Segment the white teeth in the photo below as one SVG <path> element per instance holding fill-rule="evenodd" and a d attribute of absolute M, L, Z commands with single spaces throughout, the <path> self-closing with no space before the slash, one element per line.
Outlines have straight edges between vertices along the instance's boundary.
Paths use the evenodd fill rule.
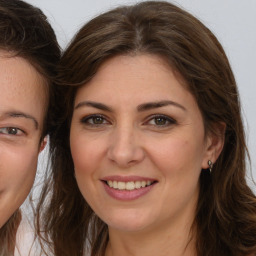
<path fill-rule="evenodd" d="M 140 181 L 136 181 L 135 184 L 135 188 L 138 189 L 141 187 L 141 182 Z"/>
<path fill-rule="evenodd" d="M 118 182 L 118 188 L 119 190 L 123 190 L 127 187 L 126 186 L 125 182 Z"/>
<path fill-rule="evenodd" d="M 117 189 L 118 187 L 118 186 L 117 183 L 118 185 L 117 181 L 113 181 L 113 188 Z"/>
<path fill-rule="evenodd" d="M 135 183 L 133 182 L 127 182 L 126 185 L 126 190 L 134 190 L 135 188 Z"/>
<path fill-rule="evenodd" d="M 131 181 L 127 182 L 115 181 L 108 180 L 110 181 L 107 181 L 108 186 L 115 189 L 122 190 L 133 190 L 143 188 L 147 186 L 149 186 L 154 182 L 150 181 Z"/>

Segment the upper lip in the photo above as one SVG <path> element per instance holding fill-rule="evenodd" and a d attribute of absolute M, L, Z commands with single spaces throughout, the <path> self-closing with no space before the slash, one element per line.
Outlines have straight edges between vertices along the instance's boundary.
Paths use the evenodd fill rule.
<path fill-rule="evenodd" d="M 136 181 L 157 181 L 157 180 L 152 178 L 139 176 L 123 176 L 115 175 L 113 176 L 107 176 L 102 178 L 101 180 L 104 181 L 119 181 L 123 182 Z"/>

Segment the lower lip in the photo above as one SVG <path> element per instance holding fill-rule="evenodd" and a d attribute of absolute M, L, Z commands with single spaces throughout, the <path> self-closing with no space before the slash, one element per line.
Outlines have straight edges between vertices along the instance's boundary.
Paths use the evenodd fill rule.
<path fill-rule="evenodd" d="M 137 199 L 147 194 L 153 187 L 156 183 L 154 183 L 151 185 L 143 188 L 131 190 L 120 190 L 109 187 L 104 181 L 103 183 L 105 190 L 108 194 L 110 196 L 115 199 L 125 201 L 129 201 Z"/>

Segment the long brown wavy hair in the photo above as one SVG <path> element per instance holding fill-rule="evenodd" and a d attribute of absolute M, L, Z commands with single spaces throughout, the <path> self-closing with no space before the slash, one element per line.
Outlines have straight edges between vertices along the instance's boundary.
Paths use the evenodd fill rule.
<path fill-rule="evenodd" d="M 226 128 L 224 146 L 222 153 L 215 164 L 211 174 L 203 170 L 200 177 L 200 191 L 193 228 L 198 256 L 243 256 L 256 253 L 256 199 L 246 182 L 246 159 L 249 159 L 246 145 L 238 92 L 235 79 L 228 60 L 222 47 L 212 32 L 197 19 L 185 11 L 170 3 L 155 1 L 147 1 L 130 6 L 120 7 L 99 15 L 83 26 L 73 39 L 63 55 L 59 66 L 58 83 L 56 87 L 56 100 L 55 111 L 52 116 L 50 136 L 51 170 L 48 174 L 47 181 L 42 194 L 37 211 L 38 216 L 37 223 L 42 242 L 57 256 L 81 256 L 85 254 L 93 256 L 103 256 L 108 242 L 108 226 L 96 216 L 79 191 L 74 175 L 74 168 L 70 151 L 69 142 L 70 121 L 72 116 L 74 99 L 77 89 L 87 83 L 95 74 L 102 63 L 113 56 L 120 55 L 155 54 L 167 60 L 171 67 L 181 74 L 187 83 L 189 90 L 196 100 L 203 117 L 206 132 L 213 132 L 217 123 L 226 123 Z"/>
<path fill-rule="evenodd" d="M 51 85 L 56 75 L 56 66 L 60 57 L 60 49 L 55 34 L 46 17 L 39 9 L 19 0 L 0 0 L 0 49 L 9 52 L 11 56 L 19 56 L 25 59 L 37 69 L 46 81 L 45 89 L 47 97 L 52 98 L 53 93 Z M 21 220 L 21 211 L 18 209 L 2 228 L 0 228 L 0 256 L 8 256 L 13 254 L 16 238 L 16 232 Z M 48 120 L 50 109 L 45 114 L 44 126 L 41 137 L 42 140 L 48 132 Z"/>

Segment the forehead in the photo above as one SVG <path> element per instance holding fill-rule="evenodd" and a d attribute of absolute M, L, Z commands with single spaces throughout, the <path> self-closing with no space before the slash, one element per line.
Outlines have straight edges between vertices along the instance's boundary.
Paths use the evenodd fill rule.
<path fill-rule="evenodd" d="M 83 91 L 89 94 L 97 93 L 97 97 L 104 96 L 105 92 L 113 91 L 117 96 L 119 92 L 123 95 L 122 96 L 129 92 L 130 93 L 148 95 L 156 91 L 160 92 L 166 90 L 171 92 L 172 89 L 180 87 L 179 92 L 184 91 L 189 93 L 187 84 L 180 74 L 174 69 L 171 66 L 165 59 L 157 55 L 144 54 L 142 55 L 137 55 L 133 56 L 127 55 L 121 55 L 110 58 L 101 65 L 92 79 L 83 86 L 77 91 L 77 97 Z"/>
<path fill-rule="evenodd" d="M 4 112 L 12 110 L 17 110 L 33 116 L 38 119 L 39 125 L 42 123 L 47 101 L 47 95 L 46 90 L 47 86 L 46 82 L 43 78 L 37 71 L 28 61 L 23 58 L 11 55 L 4 51 L 0 51 L 0 88 L 1 92 L 0 97 L 0 111 Z"/>
<path fill-rule="evenodd" d="M 99 78 L 99 75 L 103 73 L 106 78 L 108 77 L 112 78 L 115 74 L 119 79 L 119 73 L 114 73 L 110 71 L 114 67 L 117 71 L 119 70 L 123 72 L 123 69 L 127 70 L 128 75 L 129 77 L 129 71 L 132 76 L 135 75 L 138 79 L 147 77 L 151 76 L 152 77 L 156 77 L 163 76 L 164 72 L 166 74 L 175 75 L 175 78 L 180 80 L 179 82 L 185 83 L 185 81 L 176 69 L 172 67 L 166 58 L 160 55 L 152 54 L 144 53 L 146 54 L 140 53 L 142 54 L 118 55 L 110 58 L 103 62 L 100 66 L 96 74 Z M 161 73 L 157 72 L 151 72 L 154 71 L 161 71 Z"/>

